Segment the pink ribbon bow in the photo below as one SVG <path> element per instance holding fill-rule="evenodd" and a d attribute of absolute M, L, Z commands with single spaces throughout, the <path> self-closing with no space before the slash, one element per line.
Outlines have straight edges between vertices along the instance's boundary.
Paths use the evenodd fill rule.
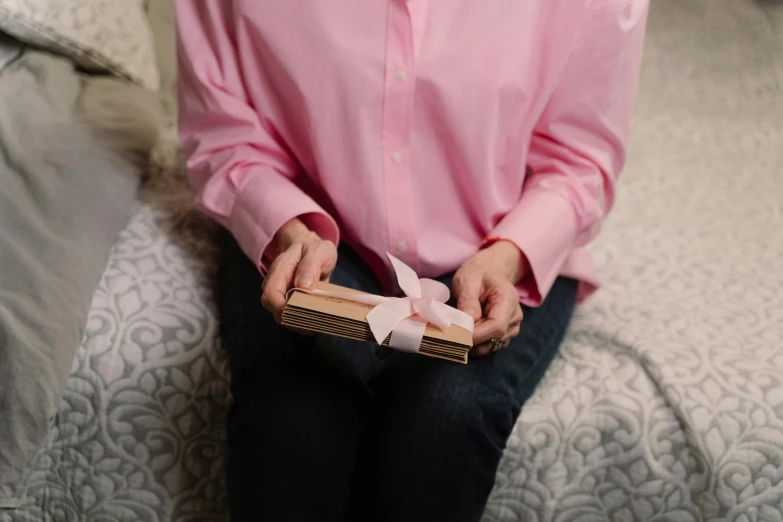
<path fill-rule="evenodd" d="M 317 290 L 307 291 L 315 294 L 326 295 L 375 306 L 367 315 L 367 321 L 377 343 L 381 344 L 391 334 L 389 346 L 404 352 L 418 353 L 427 323 L 431 323 L 442 329 L 448 329 L 452 324 L 473 333 L 474 321 L 471 316 L 446 304 L 450 296 L 450 292 L 447 286 L 440 282 L 425 278 L 419 279 L 414 270 L 398 259 L 387 253 L 397 276 L 398 283 L 406 296 L 401 298 Z"/>

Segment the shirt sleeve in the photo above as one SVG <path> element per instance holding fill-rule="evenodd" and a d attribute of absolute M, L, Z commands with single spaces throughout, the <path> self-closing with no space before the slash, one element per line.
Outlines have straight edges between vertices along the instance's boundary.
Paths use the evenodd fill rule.
<path fill-rule="evenodd" d="M 631 117 L 636 96 L 648 8 L 648 0 L 603 0 L 604 5 L 588 7 L 585 22 L 552 95 L 534 130 L 530 145 L 527 175 L 520 202 L 498 223 L 491 236 L 509 240 L 516 244 L 528 261 L 531 271 L 520 283 L 520 292 L 524 301 L 534 306 L 540 304 L 549 291 L 572 250 L 586 244 L 598 233 L 601 222 L 612 206 L 617 178 L 624 164 Z"/>
<path fill-rule="evenodd" d="M 334 220 L 294 183 L 299 166 L 278 140 L 271 124 L 251 106 L 247 98 L 245 83 L 236 54 L 233 21 L 234 0 L 178 0 L 176 4 L 178 32 L 177 41 L 179 84 L 179 130 L 182 149 L 187 158 L 188 176 L 198 203 L 202 210 L 231 231 L 246 254 L 264 271 L 263 255 L 274 235 L 284 223 L 297 216 L 323 238 L 338 243 L 339 230 Z"/>

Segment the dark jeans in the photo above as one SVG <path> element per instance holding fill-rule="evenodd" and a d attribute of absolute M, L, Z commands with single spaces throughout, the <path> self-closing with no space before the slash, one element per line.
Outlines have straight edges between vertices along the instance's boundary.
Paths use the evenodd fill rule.
<path fill-rule="evenodd" d="M 261 279 L 256 268 L 229 237 L 224 242 L 219 302 L 222 336 L 230 355 L 233 403 L 227 423 L 229 448 L 228 483 L 232 522 L 343 521 L 455 522 L 479 520 L 494 483 L 497 466 L 522 404 L 529 398 L 556 353 L 573 311 L 577 283 L 559 278 L 542 307 L 526 309 L 520 335 L 507 348 L 464 365 L 413 354 L 383 350 L 366 343 L 323 335 L 303 336 L 279 327 L 260 304 Z M 382 292 L 378 281 L 353 251 L 342 247 L 332 282 L 374 293 Z"/>

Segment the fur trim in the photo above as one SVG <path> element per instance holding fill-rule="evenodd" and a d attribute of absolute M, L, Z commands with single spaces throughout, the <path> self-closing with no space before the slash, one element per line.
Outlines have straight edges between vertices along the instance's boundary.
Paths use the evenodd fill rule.
<path fill-rule="evenodd" d="M 192 193 L 188 184 L 184 160 L 174 140 L 167 139 L 165 132 L 152 154 L 150 164 L 142 184 L 141 199 L 156 209 L 160 217 L 158 224 L 170 236 L 171 240 L 188 252 L 205 282 L 212 288 L 215 280 L 218 258 L 218 248 L 217 241 L 219 225 L 205 215 L 196 207 Z"/>

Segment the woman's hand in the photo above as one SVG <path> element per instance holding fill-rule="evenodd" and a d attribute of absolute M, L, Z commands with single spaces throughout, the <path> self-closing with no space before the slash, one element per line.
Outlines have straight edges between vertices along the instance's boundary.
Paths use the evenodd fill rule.
<path fill-rule="evenodd" d="M 273 259 L 269 272 L 263 283 L 262 306 L 273 314 L 277 322 L 281 322 L 282 310 L 286 302 L 286 294 L 292 287 L 312 289 L 319 280 L 327 280 L 337 263 L 337 249 L 331 241 L 323 240 L 316 234 L 308 229 L 300 219 L 294 219 L 284 224 L 275 236 L 267 252 L 269 258 Z"/>
<path fill-rule="evenodd" d="M 525 274 L 527 270 L 525 259 L 515 245 L 507 241 L 499 241 L 480 251 L 460 267 L 453 278 L 453 290 L 458 302 L 457 308 L 472 316 L 476 322 L 473 339 L 474 345 L 471 354 L 478 357 L 492 352 L 492 339 L 502 339 L 501 347 L 506 347 L 514 337 L 518 335 L 523 315 L 515 285 Z"/>

